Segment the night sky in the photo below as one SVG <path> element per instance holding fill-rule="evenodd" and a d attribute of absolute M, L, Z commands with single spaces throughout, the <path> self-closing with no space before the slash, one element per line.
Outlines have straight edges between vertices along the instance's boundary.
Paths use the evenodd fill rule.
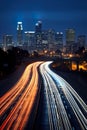
<path fill-rule="evenodd" d="M 5 34 L 11 34 L 15 36 L 16 34 L 16 30 L 17 22 L 22 20 L 23 24 L 24 31 L 30 30 L 34 30 L 35 28 L 35 24 L 38 20 L 42 20 L 43 24 L 43 29 L 47 29 L 52 28 L 56 30 L 56 31 L 60 31 L 64 32 L 66 28 L 75 28 L 77 35 L 82 34 L 87 34 L 87 0 L 0 0 L 0 38 L 1 40 L 2 35 Z"/>

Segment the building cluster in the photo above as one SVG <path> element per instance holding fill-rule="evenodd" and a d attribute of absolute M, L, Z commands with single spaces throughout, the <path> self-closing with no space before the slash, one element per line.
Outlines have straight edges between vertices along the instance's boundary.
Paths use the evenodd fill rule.
<path fill-rule="evenodd" d="M 86 37 L 87 36 L 83 35 L 78 36 L 77 41 L 76 38 L 76 33 L 74 29 L 69 29 L 65 30 L 65 43 L 64 40 L 64 34 L 61 32 L 57 32 L 54 30 L 53 29 L 45 30 L 42 29 L 42 21 L 38 21 L 35 26 L 35 30 L 33 31 L 25 31 L 24 33 L 23 28 L 22 22 L 18 22 L 17 25 L 17 40 L 14 44 L 13 40 L 13 36 L 11 35 L 4 35 L 3 38 L 3 43 L 1 44 L 4 50 L 6 50 L 11 47 L 14 46 L 16 46 L 26 50 L 31 53 L 34 51 L 43 52 L 51 52 L 55 51 L 54 52 L 58 50 L 62 52 L 69 53 L 73 53 L 77 50 L 78 50 L 79 47 L 85 47 L 86 45 Z"/>

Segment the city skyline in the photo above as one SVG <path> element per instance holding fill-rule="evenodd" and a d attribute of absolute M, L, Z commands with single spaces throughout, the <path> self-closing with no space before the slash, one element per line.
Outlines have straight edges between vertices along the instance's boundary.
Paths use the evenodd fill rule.
<path fill-rule="evenodd" d="M 41 0 L 33 1 L 27 1 L 29 0 L 23 1 L 21 2 L 20 0 L 16 1 L 16 0 L 14 2 L 10 0 L 6 1 L 5 0 L 3 1 L 1 0 L 0 9 L 0 29 L 0 33 L 1 37 L 3 34 L 9 34 L 16 35 L 16 28 L 18 20 L 23 22 L 24 31 L 31 30 L 35 30 L 35 23 L 39 20 L 41 20 L 43 23 L 43 29 L 48 29 L 52 28 L 56 31 L 60 31 L 64 32 L 67 28 L 73 28 L 76 30 L 77 34 L 78 35 L 82 35 L 87 34 L 87 28 L 86 30 L 87 24 L 87 16 L 86 18 L 87 10 L 87 1 L 83 0 L 79 1 L 78 0 L 74 1 L 71 0 L 71 1 L 66 0 L 64 3 L 63 0 L 59 1 L 55 0 L 50 2 L 49 0 L 45 1 L 39 1 Z"/>
<path fill-rule="evenodd" d="M 32 53 L 35 50 L 40 51 L 44 50 L 43 51 L 47 50 L 51 51 L 55 51 L 55 53 L 57 49 L 61 51 L 62 52 L 71 53 L 75 53 L 79 48 L 84 47 L 86 48 L 86 35 L 80 35 L 77 37 L 76 38 L 76 33 L 74 29 L 67 29 L 65 33 L 66 33 L 65 38 L 65 42 L 64 40 L 64 36 L 63 32 L 56 32 L 56 31 L 52 29 L 46 30 L 42 30 L 42 21 L 37 21 L 37 23 L 35 25 L 35 31 L 23 31 L 23 27 L 22 22 L 17 22 L 17 35 L 16 40 L 15 42 L 12 35 L 3 35 L 3 41 L 1 45 L 2 47 L 5 51 L 9 49 L 9 48 L 13 46 L 17 46 L 21 48 L 21 47 L 26 50 Z"/>
<path fill-rule="evenodd" d="M 40 23 L 41 21 L 42 26 L 41 24 L 42 28 L 42 32 L 46 31 L 49 32 L 47 31 L 52 30 L 56 33 L 54 34 L 59 33 L 63 33 L 63 41 L 65 45 L 66 41 L 66 32 L 68 29 L 71 30 L 73 29 L 75 32 L 75 41 L 77 42 L 79 36 L 81 35 L 85 35 L 86 37 L 86 45 L 87 43 L 87 38 L 86 34 L 81 33 L 77 33 L 76 29 L 74 28 L 67 28 L 64 30 L 63 31 L 61 30 L 59 31 L 58 29 L 57 31 L 53 28 L 47 28 L 49 29 L 43 28 L 44 23 L 42 22 L 44 21 L 38 20 L 34 25 L 34 31 L 33 29 L 29 30 L 28 29 L 24 29 L 24 25 L 22 21 L 18 21 L 16 24 L 15 32 L 16 30 L 15 34 L 13 33 L 14 34 L 9 33 L 9 30 L 8 32 L 1 35 L 0 37 L 0 41 L 2 44 L 3 40 L 3 36 L 8 35 L 12 35 L 13 37 L 13 41 L 16 42 L 17 42 L 17 35 L 18 23 L 21 23 L 22 25 L 23 41 L 24 40 L 24 36 L 25 32 L 35 32 L 36 27 L 39 21 Z"/>

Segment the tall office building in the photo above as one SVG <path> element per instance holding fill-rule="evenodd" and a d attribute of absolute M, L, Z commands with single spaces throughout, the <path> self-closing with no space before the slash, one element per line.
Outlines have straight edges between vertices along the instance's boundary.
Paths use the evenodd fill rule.
<path fill-rule="evenodd" d="M 4 50 L 10 49 L 8 48 L 11 47 L 13 43 L 13 36 L 11 35 L 4 35 L 3 38 L 3 46 Z"/>
<path fill-rule="evenodd" d="M 38 21 L 35 26 L 35 34 L 36 44 L 37 50 L 42 50 L 43 46 L 42 48 L 42 22 L 40 21 Z"/>
<path fill-rule="evenodd" d="M 73 51 L 73 47 L 75 43 L 75 30 L 73 29 L 67 29 L 66 32 L 66 49 L 67 53 L 72 53 Z"/>
<path fill-rule="evenodd" d="M 53 51 L 55 48 L 54 44 L 55 46 L 55 30 L 51 29 L 49 29 L 48 32 L 48 41 L 49 51 Z"/>
<path fill-rule="evenodd" d="M 57 50 L 63 51 L 63 32 L 57 32 L 55 35 L 55 39 L 56 43 L 55 41 L 56 45 L 56 49 L 59 49 Z"/>
<path fill-rule="evenodd" d="M 42 31 L 42 21 L 38 21 L 35 26 L 35 32 L 37 33 L 41 33 Z"/>
<path fill-rule="evenodd" d="M 86 45 L 86 36 L 84 35 L 79 35 L 77 41 L 78 45 L 78 49 L 80 47 L 85 47 Z"/>
<path fill-rule="evenodd" d="M 23 44 L 23 29 L 22 22 L 18 22 L 17 25 L 17 44 L 18 46 L 22 46 Z"/>
<path fill-rule="evenodd" d="M 48 34 L 47 30 L 43 30 L 45 31 L 42 31 L 42 40 L 43 50 L 48 50 Z"/>
<path fill-rule="evenodd" d="M 25 31 L 24 34 L 24 48 L 25 46 L 27 50 L 30 51 L 35 49 L 35 32 L 33 31 Z"/>

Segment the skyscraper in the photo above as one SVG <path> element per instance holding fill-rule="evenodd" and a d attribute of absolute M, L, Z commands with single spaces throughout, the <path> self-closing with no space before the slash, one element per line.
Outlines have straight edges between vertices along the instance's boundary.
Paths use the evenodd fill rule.
<path fill-rule="evenodd" d="M 12 47 L 13 37 L 12 35 L 11 35 L 4 35 L 3 38 L 3 46 L 4 50 L 10 49 L 9 48 L 11 45 Z"/>
<path fill-rule="evenodd" d="M 73 51 L 73 47 L 75 43 L 75 30 L 73 29 L 67 29 L 66 32 L 66 50 L 68 53 L 72 53 Z"/>
<path fill-rule="evenodd" d="M 85 47 L 86 45 L 86 36 L 84 35 L 79 35 L 77 40 L 78 44 L 78 47 Z"/>
<path fill-rule="evenodd" d="M 42 48 L 42 22 L 40 21 L 38 21 L 35 26 L 35 34 L 36 44 L 37 50 L 42 50 L 43 46 Z"/>
<path fill-rule="evenodd" d="M 18 22 L 17 25 L 17 44 L 18 46 L 22 46 L 23 44 L 23 29 L 22 22 Z"/>
<path fill-rule="evenodd" d="M 57 32 L 55 35 L 56 45 L 56 49 L 60 49 L 58 50 L 63 51 L 63 33 L 61 32 Z"/>
<path fill-rule="evenodd" d="M 48 50 L 48 32 L 49 31 L 45 30 L 43 31 L 42 32 L 42 40 L 43 50 Z"/>
<path fill-rule="evenodd" d="M 40 33 L 42 32 L 42 21 L 38 21 L 35 26 L 35 32 Z"/>
<path fill-rule="evenodd" d="M 55 46 L 55 30 L 51 29 L 49 29 L 48 32 L 48 41 L 49 51 L 53 51 L 55 47 L 54 44 Z"/>
<path fill-rule="evenodd" d="M 24 34 L 24 47 L 29 51 L 36 49 L 35 48 L 35 32 L 33 31 L 25 31 Z"/>

